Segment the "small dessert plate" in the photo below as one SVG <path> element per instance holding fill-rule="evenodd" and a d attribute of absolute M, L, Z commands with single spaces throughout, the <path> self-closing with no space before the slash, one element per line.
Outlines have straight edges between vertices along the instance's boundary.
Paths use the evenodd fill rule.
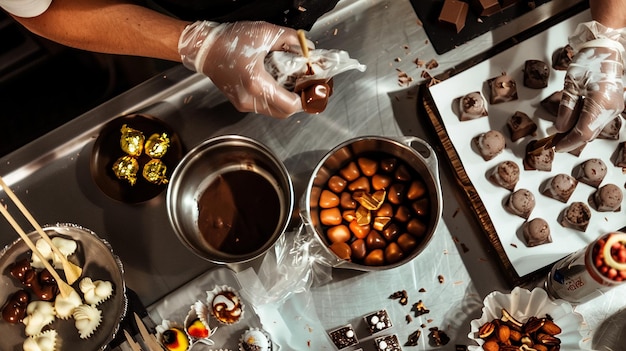
<path fill-rule="evenodd" d="M 582 315 L 574 311 L 571 304 L 563 300 L 551 300 L 544 289 L 536 288 L 531 291 L 516 286 L 509 295 L 495 291 L 485 297 L 481 318 L 470 321 L 470 331 L 467 337 L 476 342 L 479 346 L 471 345 L 467 348 L 471 351 L 483 350 L 482 346 L 485 341 L 478 336 L 479 328 L 488 322 L 502 318 L 502 308 L 507 311 L 518 321 L 524 323 L 531 317 L 542 318 L 548 316 L 561 328 L 561 333 L 554 335 L 561 340 L 560 351 L 579 351 L 583 349 L 582 327 L 585 323 Z"/>
<path fill-rule="evenodd" d="M 132 114 L 116 118 L 104 125 L 93 146 L 90 164 L 91 175 L 98 188 L 112 199 L 125 203 L 134 204 L 144 202 L 157 196 L 166 188 L 168 184 L 153 184 L 144 179 L 141 173 L 144 165 L 152 159 L 144 152 L 136 158 L 138 162 L 138 170 L 136 183 L 132 185 L 127 181 L 117 177 L 113 170 L 114 163 L 125 154 L 120 145 L 121 129 L 123 125 L 142 132 L 146 140 L 153 134 L 159 134 L 166 133 L 169 138 L 169 147 L 161 159 L 167 168 L 166 179 L 170 176 L 183 155 L 183 147 L 178 135 L 168 124 L 153 116 L 142 114 Z"/>

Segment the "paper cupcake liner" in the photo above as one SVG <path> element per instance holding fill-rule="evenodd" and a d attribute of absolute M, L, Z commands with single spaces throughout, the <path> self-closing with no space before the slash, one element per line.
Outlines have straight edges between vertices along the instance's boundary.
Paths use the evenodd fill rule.
<path fill-rule="evenodd" d="M 258 335 L 259 339 L 254 341 L 254 344 L 258 349 L 255 350 L 262 351 L 272 351 L 273 347 L 273 343 L 272 343 L 270 335 L 265 331 L 261 329 L 257 328 L 250 328 L 244 332 L 241 336 L 239 342 L 239 351 L 249 351 L 250 349 L 245 348 L 245 344 L 247 343 L 246 338 L 249 338 L 251 336 Z"/>
<path fill-rule="evenodd" d="M 180 330 L 184 336 L 188 339 L 188 346 L 186 350 L 190 350 L 192 346 L 192 341 L 188 335 L 186 334 L 184 326 L 177 322 L 168 320 L 163 320 L 161 324 L 155 327 L 157 340 L 164 346 L 163 339 L 163 333 L 168 330 L 174 328 Z"/>
<path fill-rule="evenodd" d="M 581 329 L 584 324 L 583 316 L 574 311 L 571 304 L 563 300 L 551 300 L 544 289 L 536 288 L 531 291 L 516 286 L 509 295 L 496 291 L 485 297 L 481 317 L 470 322 L 471 327 L 468 338 L 476 342 L 479 346 L 471 345 L 467 348 L 471 351 L 483 350 L 482 346 L 485 341 L 477 336 L 479 328 L 486 323 L 502 317 L 502 309 L 506 309 L 515 319 L 523 323 L 533 316 L 541 318 L 549 315 L 557 325 L 561 328 L 562 332 L 556 336 L 561 340 L 560 351 L 580 351 L 582 343 L 582 333 Z"/>
<path fill-rule="evenodd" d="M 200 341 L 205 344 L 212 346 L 215 343 L 210 338 L 213 336 L 217 329 L 217 327 L 211 329 L 209 322 L 209 318 L 210 314 L 208 306 L 201 301 L 196 301 L 191 307 L 184 321 L 184 329 L 186 334 L 193 342 Z M 189 330 L 191 325 L 197 320 L 198 320 L 208 332 L 208 335 L 205 337 L 198 337 L 191 334 Z"/>
<path fill-rule="evenodd" d="M 229 325 L 237 323 L 243 319 L 245 311 L 245 306 L 239 294 L 230 286 L 223 285 L 221 286 L 217 286 L 212 290 L 207 292 L 207 305 L 212 316 L 219 322 L 226 325 Z M 216 313 L 215 306 L 220 304 L 226 304 L 226 310 L 231 312 L 229 313 Z M 233 296 L 233 299 L 229 299 L 222 294 L 226 293 Z"/>

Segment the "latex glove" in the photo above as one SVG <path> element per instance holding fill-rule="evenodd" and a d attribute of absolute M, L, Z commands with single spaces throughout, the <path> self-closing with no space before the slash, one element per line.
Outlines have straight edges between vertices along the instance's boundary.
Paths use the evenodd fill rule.
<path fill-rule="evenodd" d="M 270 51 L 301 51 L 297 34 L 294 29 L 282 27 L 265 22 L 246 22 L 220 23 L 205 21 L 198 21 L 187 26 L 181 35 L 178 49 L 184 65 L 191 70 L 205 74 L 219 88 L 240 112 L 254 112 L 280 118 L 285 118 L 303 109 L 300 97 L 280 86 L 276 81 L 264 68 L 264 59 Z"/>
<path fill-rule="evenodd" d="M 582 43 L 578 43 L 570 37 L 570 42 L 578 45 L 578 51 L 570 64 L 566 74 L 563 93 L 555 125 L 556 130 L 561 133 L 565 133 L 560 141 L 555 144 L 556 151 L 566 152 L 575 149 L 596 138 L 603 128 L 607 124 L 620 114 L 624 109 L 624 94 L 622 78 L 623 72 L 623 55 L 624 47 L 619 41 L 620 35 L 614 38 L 607 37 L 600 29 L 596 28 L 595 32 L 589 31 L 575 38 L 579 38 Z M 596 21 L 593 26 L 599 25 Z M 590 38 L 592 40 L 582 41 Z M 613 30 L 603 27 L 603 29 Z"/>

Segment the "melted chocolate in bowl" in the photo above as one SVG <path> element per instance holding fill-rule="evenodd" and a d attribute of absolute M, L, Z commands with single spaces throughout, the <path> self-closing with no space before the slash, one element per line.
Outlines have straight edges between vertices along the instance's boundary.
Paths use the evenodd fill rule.
<path fill-rule="evenodd" d="M 212 181 L 200 197 L 198 201 L 198 226 L 203 240 L 213 248 L 228 254 L 243 255 L 256 251 L 268 242 L 279 224 L 281 206 L 277 191 L 269 180 L 261 174 L 245 170 L 237 170 L 220 174 Z"/>

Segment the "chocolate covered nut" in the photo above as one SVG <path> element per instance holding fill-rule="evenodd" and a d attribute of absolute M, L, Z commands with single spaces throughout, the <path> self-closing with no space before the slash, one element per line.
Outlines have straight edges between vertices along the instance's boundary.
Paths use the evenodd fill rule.
<path fill-rule="evenodd" d="M 343 178 L 350 182 L 351 182 L 357 179 L 361 175 L 358 168 L 357 164 L 354 162 L 350 162 L 350 163 L 340 170 L 339 172 L 342 177 Z"/>
<path fill-rule="evenodd" d="M 368 193 L 370 192 L 370 183 L 368 178 L 364 176 L 358 178 L 352 182 L 348 185 L 348 189 L 353 192 L 357 190 L 362 190 Z"/>
<path fill-rule="evenodd" d="M 404 257 L 404 253 L 396 242 L 391 242 L 385 249 L 385 260 L 389 263 L 394 263 L 399 261 Z"/>
<path fill-rule="evenodd" d="M 333 208 L 329 209 L 324 209 L 320 211 L 320 219 L 322 224 L 330 226 L 335 226 L 341 224 L 342 218 L 339 208 Z"/>
<path fill-rule="evenodd" d="M 399 164 L 394 174 L 394 178 L 398 181 L 405 182 L 407 182 L 411 180 L 411 174 L 408 169 L 404 164 Z"/>
<path fill-rule="evenodd" d="M 396 239 L 400 234 L 400 230 L 396 224 L 392 224 L 385 228 L 382 232 L 382 234 L 385 239 L 389 242 L 395 241 Z"/>
<path fill-rule="evenodd" d="M 331 227 L 327 230 L 327 234 L 328 238 L 332 243 L 341 242 L 346 242 L 350 239 L 351 235 L 350 231 L 348 227 L 342 224 L 339 225 Z"/>
<path fill-rule="evenodd" d="M 397 205 L 401 204 L 405 196 L 405 185 L 401 183 L 395 183 L 390 186 L 387 196 L 387 198 L 392 204 Z"/>
<path fill-rule="evenodd" d="M 340 201 L 339 196 L 335 193 L 331 191 L 327 190 L 323 190 L 320 196 L 319 205 L 322 208 L 331 208 L 336 207 L 339 205 Z"/>
<path fill-rule="evenodd" d="M 417 237 L 423 236 L 425 234 L 426 230 L 426 226 L 423 222 L 416 218 L 412 218 L 407 224 L 407 232 Z"/>
<path fill-rule="evenodd" d="M 407 233 L 403 233 L 398 237 L 397 242 L 401 249 L 406 253 L 412 252 L 415 247 L 417 247 L 418 243 L 417 239 L 412 235 Z"/>
<path fill-rule="evenodd" d="M 398 163 L 398 160 L 394 158 L 386 158 L 381 161 L 380 166 L 382 170 L 388 173 L 390 173 L 394 171 Z"/>
<path fill-rule="evenodd" d="M 404 223 L 409 221 L 412 217 L 412 213 L 409 209 L 408 207 L 404 206 L 400 206 L 399 205 L 396 211 L 393 215 L 394 219 L 395 219 L 400 222 Z"/>
<path fill-rule="evenodd" d="M 22 259 L 10 265 L 10 274 L 19 281 L 23 283 L 26 273 L 32 270 L 32 268 L 28 259 Z"/>
<path fill-rule="evenodd" d="M 386 175 L 380 174 L 375 174 L 372 178 L 372 188 L 375 190 L 381 190 L 387 188 L 391 183 L 391 177 Z"/>
<path fill-rule="evenodd" d="M 362 260 L 366 257 L 367 251 L 366 242 L 362 239 L 357 239 L 350 244 L 350 247 L 352 251 L 352 255 L 355 259 Z"/>
<path fill-rule="evenodd" d="M 430 208 L 430 202 L 428 198 L 421 198 L 416 201 L 412 203 L 412 208 L 415 213 L 419 216 L 425 216 L 429 214 Z"/>
<path fill-rule="evenodd" d="M 369 177 L 371 177 L 375 174 L 376 174 L 378 166 L 377 162 L 371 159 L 364 157 L 360 157 L 357 161 L 360 169 L 363 174 Z"/>
<path fill-rule="evenodd" d="M 387 244 L 383 237 L 377 232 L 373 230 L 368 233 L 368 234 L 366 238 L 366 244 L 367 248 L 371 250 L 380 249 L 384 248 Z"/>
<path fill-rule="evenodd" d="M 340 196 L 340 203 L 342 208 L 345 209 L 356 209 L 357 207 L 357 203 L 353 198 L 351 193 L 347 192 L 342 192 Z"/>
<path fill-rule="evenodd" d="M 345 188 L 347 185 L 347 181 L 341 177 L 337 175 L 334 175 L 329 178 L 327 184 L 330 190 L 338 194 L 342 192 Z"/>
<path fill-rule="evenodd" d="M 373 250 L 365 257 L 364 262 L 366 265 L 375 266 L 379 266 L 384 264 L 384 251 L 381 249 L 377 249 Z"/>
<path fill-rule="evenodd" d="M 406 195 L 408 200 L 414 200 L 423 196 L 426 194 L 426 186 L 423 181 L 419 180 L 413 180 L 410 185 Z"/>
<path fill-rule="evenodd" d="M 2 308 L 2 318 L 7 322 L 13 324 L 21 323 L 26 315 L 26 310 L 28 305 L 30 301 L 30 297 L 28 293 L 24 290 L 19 290 L 14 293 L 10 295 Z"/>

